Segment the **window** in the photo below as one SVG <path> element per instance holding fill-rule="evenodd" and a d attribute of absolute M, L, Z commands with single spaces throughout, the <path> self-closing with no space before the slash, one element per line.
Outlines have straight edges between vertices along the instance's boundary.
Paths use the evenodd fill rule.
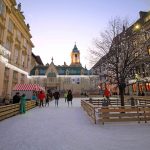
<path fill-rule="evenodd" d="M 15 64 L 17 64 L 19 56 L 19 50 L 17 48 L 15 51 L 15 60 L 14 58 Z"/>
<path fill-rule="evenodd" d="M 4 2 L 1 0 L 0 1 L 0 15 L 4 15 L 6 7 L 5 6 Z"/>
<path fill-rule="evenodd" d="M 22 55 L 22 65 L 24 68 L 25 60 L 25 55 Z"/>
<path fill-rule="evenodd" d="M 44 69 L 40 69 L 40 75 L 45 75 L 45 70 Z"/>
<path fill-rule="evenodd" d="M 25 75 L 23 74 L 21 74 L 21 83 L 24 84 L 25 80 Z"/>
<path fill-rule="evenodd" d="M 149 21 L 150 19 L 150 15 L 149 15 L 145 18 L 145 22 Z"/>
<path fill-rule="evenodd" d="M 8 80 L 9 74 L 9 68 L 5 68 L 5 76 Z"/>
<path fill-rule="evenodd" d="M 11 50 L 12 42 L 11 41 L 7 39 L 6 44 L 6 46 L 5 46 L 7 50 L 11 51 L 9 50 Z"/>
<path fill-rule="evenodd" d="M 148 55 L 150 55 L 150 46 L 148 49 Z"/>
<path fill-rule="evenodd" d="M 10 19 L 9 18 L 8 31 L 12 33 L 13 33 L 14 28 L 14 24 L 12 20 Z"/>
<path fill-rule="evenodd" d="M 70 84 L 72 80 L 70 79 L 72 78 L 64 78 L 64 84 Z"/>
<path fill-rule="evenodd" d="M 13 73 L 13 79 L 17 80 L 18 76 L 18 74 L 15 70 Z"/>
<path fill-rule="evenodd" d="M 69 70 L 66 70 L 66 75 L 69 75 Z"/>
<path fill-rule="evenodd" d="M 21 33 L 18 29 L 17 31 L 17 38 L 20 42 L 21 38 Z"/>
<path fill-rule="evenodd" d="M 23 43 L 24 47 L 27 47 L 27 41 L 28 40 L 24 39 L 24 45 Z"/>

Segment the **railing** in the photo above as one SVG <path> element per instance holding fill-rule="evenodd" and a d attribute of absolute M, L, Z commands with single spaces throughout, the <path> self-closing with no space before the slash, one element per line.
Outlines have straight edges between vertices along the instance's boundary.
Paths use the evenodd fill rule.
<path fill-rule="evenodd" d="M 20 104 L 19 103 L 17 104 L 13 104 L 2 106 L 0 106 L 0 121 L 5 119 L 16 115 L 20 113 Z M 27 101 L 26 104 L 26 110 L 32 109 L 32 108 L 36 107 L 36 102 L 34 101 Z"/>

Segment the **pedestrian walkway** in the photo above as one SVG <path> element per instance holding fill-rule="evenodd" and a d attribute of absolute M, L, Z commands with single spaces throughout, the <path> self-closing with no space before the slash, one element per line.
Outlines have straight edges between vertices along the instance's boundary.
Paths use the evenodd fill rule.
<path fill-rule="evenodd" d="M 149 143 L 150 135 L 150 123 L 145 124 L 145 123 L 140 124 L 136 123 L 109 123 L 104 125 L 98 124 L 95 125 L 89 118 L 85 112 L 81 109 L 80 104 L 80 98 L 73 100 L 73 107 L 68 107 L 64 100 L 65 99 L 60 99 L 58 108 L 54 106 L 54 101 L 51 102 L 49 107 L 40 108 L 38 107 L 33 109 L 29 111 L 24 115 L 18 115 L 0 122 L 0 150 L 134 150 L 132 149 L 141 150 L 150 150 L 150 141 Z"/>

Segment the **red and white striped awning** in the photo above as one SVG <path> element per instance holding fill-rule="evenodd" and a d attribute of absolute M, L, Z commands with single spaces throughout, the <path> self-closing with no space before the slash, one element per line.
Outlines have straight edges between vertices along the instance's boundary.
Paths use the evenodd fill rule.
<path fill-rule="evenodd" d="M 14 88 L 13 87 L 13 91 L 42 91 L 40 90 L 45 91 L 45 89 L 39 85 L 37 84 L 16 84 Z"/>

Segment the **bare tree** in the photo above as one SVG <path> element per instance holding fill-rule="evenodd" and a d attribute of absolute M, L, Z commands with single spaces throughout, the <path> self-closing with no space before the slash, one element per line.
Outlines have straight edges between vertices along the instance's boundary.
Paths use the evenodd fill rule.
<path fill-rule="evenodd" d="M 89 49 L 89 59 L 90 63 L 94 64 L 101 58 L 109 52 L 113 39 L 120 33 L 122 32 L 122 27 L 124 23 L 127 27 L 127 22 L 126 20 L 122 20 L 118 17 L 115 17 L 117 18 L 110 20 L 112 21 L 109 21 L 107 29 L 103 32 L 100 33 L 100 36 L 94 39 L 93 38 L 94 47 Z"/>
<path fill-rule="evenodd" d="M 139 34 L 133 31 L 134 26 L 129 26 L 131 27 L 127 28 L 127 22 L 122 21 L 119 19 L 114 19 L 114 20 L 110 22 L 110 26 L 109 30 L 106 30 L 104 34 L 102 34 L 101 40 L 96 42 L 96 45 L 100 52 L 100 54 L 104 54 L 106 59 L 102 62 L 105 63 L 105 68 L 107 71 L 107 75 L 111 80 L 112 81 L 118 85 L 121 101 L 121 106 L 124 106 L 124 93 L 127 82 L 127 80 L 131 74 L 132 72 L 134 76 L 134 74 L 133 70 L 139 63 L 140 65 L 142 60 L 143 62 L 143 58 L 145 54 L 145 51 L 146 43 L 141 33 Z"/>

